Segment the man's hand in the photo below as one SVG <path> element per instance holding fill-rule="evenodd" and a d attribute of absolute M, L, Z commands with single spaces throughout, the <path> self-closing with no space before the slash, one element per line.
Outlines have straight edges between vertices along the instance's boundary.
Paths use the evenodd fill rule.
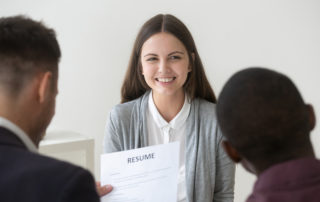
<path fill-rule="evenodd" d="M 101 186 L 101 184 L 99 180 L 97 183 L 96 181 L 96 188 L 99 196 L 101 197 L 106 195 L 112 191 L 113 187 L 110 185 Z"/>

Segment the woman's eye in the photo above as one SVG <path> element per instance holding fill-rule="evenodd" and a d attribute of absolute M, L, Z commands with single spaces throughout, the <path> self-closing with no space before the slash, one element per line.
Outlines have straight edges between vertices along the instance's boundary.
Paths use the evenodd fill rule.
<path fill-rule="evenodd" d="M 171 61 L 172 60 L 177 60 L 182 58 L 179 56 L 170 56 Z"/>
<path fill-rule="evenodd" d="M 146 61 L 152 61 L 150 62 L 155 61 L 158 59 L 155 57 L 150 57 L 149 59 L 148 57 Z"/>

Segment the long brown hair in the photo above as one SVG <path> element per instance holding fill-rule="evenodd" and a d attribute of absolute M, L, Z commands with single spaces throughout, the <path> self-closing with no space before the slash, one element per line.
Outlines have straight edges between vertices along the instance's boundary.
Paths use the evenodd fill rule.
<path fill-rule="evenodd" d="M 172 15 L 166 14 L 168 15 L 159 14 L 148 20 L 142 27 L 137 35 L 131 55 L 128 67 L 121 90 L 121 104 L 135 99 L 143 95 L 150 88 L 147 84 L 142 74 L 142 69 L 140 57 L 142 47 L 145 41 L 155 34 L 161 32 L 170 33 L 180 40 L 184 45 L 188 53 L 189 61 L 193 61 L 191 65 L 191 72 L 188 73 L 187 79 L 183 87 L 185 91 L 191 100 L 195 98 L 202 98 L 210 102 L 216 103 L 216 98 L 206 76 L 202 63 L 191 34 L 185 25 L 178 19 Z M 194 54 L 194 58 L 193 60 L 192 54 Z"/>

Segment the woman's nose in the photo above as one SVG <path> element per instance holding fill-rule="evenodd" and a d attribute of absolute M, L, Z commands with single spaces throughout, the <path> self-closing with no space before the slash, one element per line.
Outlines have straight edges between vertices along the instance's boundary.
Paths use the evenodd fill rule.
<path fill-rule="evenodd" d="M 165 73 L 169 71 L 169 65 L 167 61 L 165 60 L 161 60 L 159 64 L 159 66 L 158 71 L 162 73 Z"/>

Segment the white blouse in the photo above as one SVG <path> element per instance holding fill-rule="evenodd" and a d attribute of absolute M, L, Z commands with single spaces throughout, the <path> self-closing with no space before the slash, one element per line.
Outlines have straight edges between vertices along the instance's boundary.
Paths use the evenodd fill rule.
<path fill-rule="evenodd" d="M 147 119 L 148 139 L 148 145 L 166 144 L 166 143 L 178 141 L 180 142 L 180 156 L 178 182 L 178 197 L 177 202 L 186 202 L 186 195 L 185 172 L 185 146 L 186 124 L 186 120 L 189 114 L 190 110 L 190 104 L 188 101 L 186 94 L 184 104 L 180 111 L 169 123 L 165 120 L 163 118 L 157 109 L 153 100 L 152 91 L 149 96 L 148 105 Z"/>

